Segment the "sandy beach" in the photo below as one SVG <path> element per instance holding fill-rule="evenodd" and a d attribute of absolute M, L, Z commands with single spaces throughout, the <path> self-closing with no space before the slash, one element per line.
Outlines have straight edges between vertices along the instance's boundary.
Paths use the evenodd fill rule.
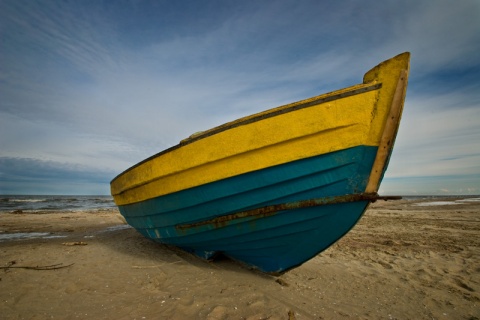
<path fill-rule="evenodd" d="M 457 201 L 450 199 L 420 200 L 405 200 L 373 203 L 352 231 L 330 248 L 305 264 L 278 277 L 274 277 L 250 270 L 228 259 L 206 262 L 179 250 L 149 241 L 123 223 L 117 211 L 0 213 L 0 318 L 7 319 L 289 319 L 480 319 L 480 201 L 476 201 Z"/>

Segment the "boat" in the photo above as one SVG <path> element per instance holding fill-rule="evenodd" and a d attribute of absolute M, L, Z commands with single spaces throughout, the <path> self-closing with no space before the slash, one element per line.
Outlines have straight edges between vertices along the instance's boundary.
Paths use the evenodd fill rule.
<path fill-rule="evenodd" d="M 174 146 L 158 153 L 124 171 L 111 181 L 111 193 L 120 212 L 128 223 L 144 236 L 157 242 L 182 249 L 205 259 L 212 260 L 220 254 L 266 273 L 281 274 L 304 263 L 329 247 L 352 229 L 362 216 L 371 202 L 386 198 L 378 195 L 379 186 L 387 168 L 400 122 L 407 88 L 410 54 L 405 52 L 381 63 L 365 74 L 362 83 L 251 115 L 190 136 Z"/>

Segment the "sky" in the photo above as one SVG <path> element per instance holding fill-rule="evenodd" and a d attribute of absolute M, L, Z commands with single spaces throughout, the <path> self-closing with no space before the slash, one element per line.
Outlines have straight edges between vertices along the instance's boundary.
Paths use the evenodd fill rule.
<path fill-rule="evenodd" d="M 154 1 L 131 0 L 103 1 L 0 0 L 0 194 L 110 194 L 109 183 L 116 175 L 138 162 L 177 143 L 192 134 L 253 113 L 359 83 L 365 72 L 380 62 L 405 51 L 411 52 L 411 68 L 405 109 L 391 161 L 380 190 L 381 194 L 414 195 L 480 194 L 480 0 L 321 1 L 295 0 L 261 1 L 256 0 Z"/>

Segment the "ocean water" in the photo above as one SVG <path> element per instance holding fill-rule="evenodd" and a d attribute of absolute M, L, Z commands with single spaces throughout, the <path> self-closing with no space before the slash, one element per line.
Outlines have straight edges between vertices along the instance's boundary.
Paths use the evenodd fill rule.
<path fill-rule="evenodd" d="M 447 206 L 464 204 L 471 203 L 480 203 L 480 198 L 478 197 L 472 197 L 470 198 L 463 198 L 457 199 L 453 198 L 449 200 L 448 198 L 445 200 L 440 201 L 436 201 L 433 199 L 428 200 L 424 200 L 421 202 L 414 204 L 417 206 Z"/>
<path fill-rule="evenodd" d="M 464 204 L 475 203 L 480 203 L 480 195 L 441 195 L 443 196 L 435 195 L 430 195 L 428 196 L 403 196 L 403 200 L 407 200 L 413 202 L 414 206 L 428 207 L 429 206 L 451 206 Z"/>
<path fill-rule="evenodd" d="M 116 208 L 112 196 L 78 196 L 64 195 L 60 196 L 30 195 L 0 195 L 0 212 L 10 212 L 18 210 L 27 211 L 85 211 L 100 210 Z M 416 205 L 423 206 L 446 205 L 452 205 L 473 202 L 480 202 L 480 197 L 478 196 L 404 196 L 403 199 L 415 202 L 420 202 Z"/>
<path fill-rule="evenodd" d="M 0 212 L 10 212 L 18 210 L 27 211 L 73 211 L 110 209 L 116 207 L 111 196 L 49 196 L 41 195 L 37 196 L 31 195 L 0 195 Z"/>
<path fill-rule="evenodd" d="M 62 212 L 89 211 L 97 211 L 116 208 L 112 196 L 45 196 L 41 195 L 37 196 L 27 195 L 0 195 L 0 214 L 12 212 L 20 210 L 27 213 L 44 212 Z M 11 241 L 18 241 L 30 239 L 37 239 L 64 238 L 68 235 L 45 232 L 36 232 L 6 233 L 0 227 L 0 242 Z M 110 227 L 98 232 L 107 232 L 121 230 L 132 227 L 128 225 L 120 224 L 119 225 Z M 94 237 L 94 235 L 88 237 Z"/>

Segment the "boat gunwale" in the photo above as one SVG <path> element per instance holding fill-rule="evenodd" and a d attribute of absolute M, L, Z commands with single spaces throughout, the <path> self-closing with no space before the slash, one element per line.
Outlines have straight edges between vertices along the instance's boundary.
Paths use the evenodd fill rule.
<path fill-rule="evenodd" d="M 194 142 L 234 128 L 249 124 L 269 118 L 306 108 L 313 107 L 320 104 L 377 90 L 382 89 L 382 82 L 371 82 L 358 84 L 302 100 L 274 108 L 229 122 L 223 124 L 191 136 L 183 140 L 178 144 L 157 153 L 141 161 L 122 172 L 112 179 L 110 184 L 113 184 L 119 177 L 153 159 Z"/>
<path fill-rule="evenodd" d="M 290 143 L 295 140 L 311 136 L 313 136 L 332 131 L 332 130 L 345 129 L 355 125 L 351 124 L 349 125 L 339 126 L 335 128 L 330 128 L 305 135 L 292 139 L 272 144 L 255 149 L 232 155 L 223 158 L 219 158 L 207 163 L 201 164 L 193 168 L 199 168 L 210 165 L 219 161 L 224 161 L 242 154 L 246 154 L 250 153 L 257 152 L 262 149 L 280 145 L 286 143 Z M 139 188 L 143 186 L 168 177 L 179 174 L 179 172 L 185 172 L 192 169 L 192 167 L 184 170 L 171 173 L 161 176 L 153 178 L 149 180 L 145 180 L 140 183 L 136 184 L 132 184 L 126 189 L 114 195 L 121 195 L 129 191 Z"/>

